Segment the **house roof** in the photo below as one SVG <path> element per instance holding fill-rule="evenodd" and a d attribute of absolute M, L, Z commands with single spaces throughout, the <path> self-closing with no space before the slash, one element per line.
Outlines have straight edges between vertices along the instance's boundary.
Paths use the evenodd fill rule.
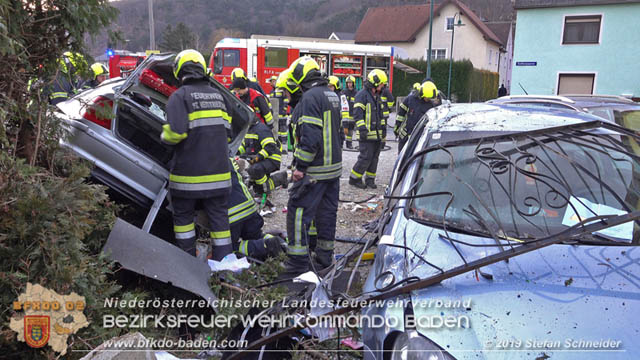
<path fill-rule="evenodd" d="M 356 43 L 412 42 L 415 41 L 417 34 L 429 23 L 429 4 L 422 5 L 410 5 L 369 8 L 358 28 L 355 35 L 355 39 Z M 490 28 L 486 26 L 474 12 L 459 0 L 445 0 L 441 3 L 434 6 L 434 15 L 439 15 L 440 11 L 448 4 L 453 4 L 459 8 L 465 17 L 479 29 L 487 40 L 503 45 L 500 39 Z"/>
<path fill-rule="evenodd" d="M 577 6 L 600 5 L 630 4 L 635 3 L 640 3 L 640 0 L 515 0 L 514 9 L 521 9 L 545 8 L 556 7 L 570 7 Z"/>
<path fill-rule="evenodd" d="M 512 29 L 511 22 L 485 22 L 485 24 L 500 40 L 503 46 L 507 46 L 509 35 L 509 33 Z"/>
<path fill-rule="evenodd" d="M 334 32 L 335 36 L 340 40 L 354 40 L 355 36 L 355 33 L 345 32 Z"/>

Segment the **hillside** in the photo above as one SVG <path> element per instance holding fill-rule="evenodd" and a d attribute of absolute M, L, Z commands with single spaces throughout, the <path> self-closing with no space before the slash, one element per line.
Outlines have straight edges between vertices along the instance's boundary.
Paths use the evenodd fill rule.
<path fill-rule="evenodd" d="M 355 32 L 361 20 L 369 7 L 424 3 L 424 1 L 408 0 L 217 0 L 154 0 L 155 35 L 157 44 L 161 44 L 170 24 L 173 28 L 182 21 L 191 32 L 188 43 L 204 52 L 210 52 L 220 38 L 226 36 L 247 37 L 252 34 L 327 37 L 334 31 Z M 117 48 L 138 51 L 146 50 L 149 45 L 148 2 L 144 0 L 122 0 L 111 3 L 121 11 L 117 21 L 111 28 L 120 31 L 126 41 L 116 45 Z M 463 0 L 485 20 L 502 20 L 514 18 L 511 0 Z M 93 55 L 100 55 L 107 46 L 106 36 L 96 38 L 93 42 L 92 51 Z"/>

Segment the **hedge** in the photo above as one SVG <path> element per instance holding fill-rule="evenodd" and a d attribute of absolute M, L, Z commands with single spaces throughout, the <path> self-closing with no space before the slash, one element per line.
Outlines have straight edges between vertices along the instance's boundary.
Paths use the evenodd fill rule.
<path fill-rule="evenodd" d="M 497 97 L 499 77 L 498 73 L 473 68 L 471 60 L 453 61 L 452 67 L 451 90 L 451 97 L 458 102 L 476 102 L 489 100 Z M 393 92 L 394 97 L 405 96 L 411 91 L 413 83 L 425 81 L 427 65 L 425 60 L 408 59 L 401 62 L 423 72 L 419 74 L 408 74 L 394 67 L 393 82 Z M 431 71 L 431 77 L 440 91 L 446 96 L 449 71 L 449 60 L 437 60 L 432 62 Z"/>

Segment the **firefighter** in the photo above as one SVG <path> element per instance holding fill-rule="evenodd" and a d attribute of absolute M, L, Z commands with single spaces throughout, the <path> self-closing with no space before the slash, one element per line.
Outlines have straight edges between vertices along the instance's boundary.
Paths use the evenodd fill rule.
<path fill-rule="evenodd" d="M 83 90 L 94 88 L 99 85 L 107 79 L 109 75 L 109 71 L 106 66 L 101 63 L 95 63 L 91 65 L 90 69 L 92 73 L 92 79 L 85 81 L 82 86 Z"/>
<path fill-rule="evenodd" d="M 386 107 L 382 102 L 380 95 L 387 81 L 387 76 L 382 70 L 374 69 L 368 75 L 363 88 L 356 96 L 354 107 L 354 115 L 355 125 L 359 134 L 359 155 L 356 163 L 351 171 L 349 179 L 349 184 L 361 189 L 369 187 L 373 189 L 377 188 L 375 181 L 377 167 L 379 155 L 383 145 L 383 141 L 386 137 L 386 121 L 383 116 L 383 112 Z M 364 176 L 365 183 L 361 182 Z"/>
<path fill-rule="evenodd" d="M 340 99 L 335 93 L 329 90 L 326 79 L 321 76 L 319 66 L 313 58 L 306 56 L 295 60 L 289 68 L 288 77 L 302 92 L 302 97 L 293 112 L 292 121 L 295 126 L 295 134 L 294 169 L 292 175 L 293 185 L 290 190 L 287 215 L 288 253 L 284 277 L 289 277 L 308 271 L 310 263 L 308 241 L 311 221 L 315 219 L 318 236 L 315 261 L 323 268 L 332 264 L 340 180 L 342 169 L 342 150 L 340 146 Z"/>
<path fill-rule="evenodd" d="M 287 154 L 287 141 L 288 131 L 289 109 L 289 96 L 287 92 L 283 89 L 276 86 L 277 77 L 274 81 L 275 76 L 270 79 L 272 84 L 273 88 L 270 94 L 271 98 L 278 98 L 278 137 L 280 142 L 283 146 L 283 154 Z"/>
<path fill-rule="evenodd" d="M 247 171 L 251 181 L 255 184 L 254 189 L 258 194 L 269 194 L 275 187 L 274 181 L 269 177 L 272 173 L 280 169 L 281 159 L 281 146 L 279 142 L 274 139 L 272 132 L 267 126 L 254 117 L 254 122 L 249 129 L 243 140 L 242 144 L 239 148 L 238 153 L 246 157 L 251 164 Z"/>
<path fill-rule="evenodd" d="M 247 77 L 243 69 L 239 68 L 234 68 L 232 71 L 231 76 L 231 80 L 232 84 L 237 79 L 243 79 L 247 82 L 247 86 L 252 89 L 258 92 L 264 96 L 266 97 L 266 94 L 262 88 L 257 81 L 251 80 Z"/>
<path fill-rule="evenodd" d="M 343 119 L 342 125 L 343 127 L 346 139 L 346 146 L 349 150 L 353 148 L 352 144 L 353 134 L 355 123 L 353 119 L 353 106 L 355 102 L 355 97 L 357 93 L 355 86 L 355 76 L 349 75 L 346 80 L 346 87 L 343 91 L 343 95 L 346 97 L 348 104 L 349 111 L 345 113 L 345 112 L 342 113 Z"/>
<path fill-rule="evenodd" d="M 254 89 L 248 87 L 247 81 L 241 78 L 236 78 L 232 84 L 232 88 L 237 97 L 244 101 L 248 105 L 250 106 L 260 120 L 270 128 L 273 128 L 273 116 L 269 107 L 269 103 L 263 95 Z"/>
<path fill-rule="evenodd" d="M 208 83 L 205 59 L 197 50 L 188 49 L 179 53 L 174 60 L 173 73 L 181 85 L 168 99 L 166 110 L 168 124 L 164 125 L 161 138 L 164 142 L 175 146 L 170 169 L 169 186 L 173 210 L 175 238 L 179 247 L 190 254 L 195 256 L 196 235 L 194 221 L 196 203 L 201 203 L 208 217 L 214 260 L 220 260 L 232 251 L 232 247 L 227 206 L 232 185 L 228 157 L 228 142 L 231 132 L 230 106 L 223 96 Z"/>
<path fill-rule="evenodd" d="M 77 93 L 79 80 L 77 75 L 80 69 L 84 64 L 84 58 L 81 54 L 68 51 L 67 50 L 58 61 L 58 71 L 51 87 L 47 92 L 50 105 L 55 105 L 68 99 Z"/>
<path fill-rule="evenodd" d="M 385 119 L 385 123 L 386 123 L 392 110 L 395 103 L 395 99 L 392 94 L 387 83 L 385 85 L 380 95 L 383 107 L 383 116 Z"/>
<path fill-rule="evenodd" d="M 268 257 L 274 257 L 284 250 L 282 244 L 284 241 L 280 237 L 269 234 L 263 234 L 262 229 L 264 222 L 262 216 L 258 213 L 258 209 L 257 205 L 243 181 L 242 177 L 239 172 L 239 165 L 232 159 L 230 159 L 232 172 L 231 176 L 232 184 L 232 189 L 229 204 L 228 214 L 229 218 L 230 230 L 234 251 L 249 257 L 260 260 L 264 260 Z"/>
<path fill-rule="evenodd" d="M 276 88 L 276 84 L 278 76 L 274 75 L 269 78 L 269 82 L 272 88 L 272 90 L 270 94 L 272 94 Z"/>
<path fill-rule="evenodd" d="M 418 92 L 414 92 L 405 98 L 398 111 L 394 128 L 394 133 L 399 140 L 398 151 L 399 153 L 406 143 L 409 136 L 412 132 L 414 128 L 427 111 L 436 105 L 438 91 L 434 83 L 430 81 L 426 81 L 421 86 Z"/>
<path fill-rule="evenodd" d="M 412 90 L 408 96 L 414 94 L 419 93 L 419 92 L 421 89 L 421 83 L 417 82 L 413 84 L 412 89 Z"/>
<path fill-rule="evenodd" d="M 340 79 L 336 76 L 329 76 L 328 79 L 329 84 L 328 85 L 329 89 L 333 91 L 337 94 L 340 99 L 341 103 L 341 125 L 343 119 L 345 115 L 348 116 L 349 111 L 348 107 L 348 103 L 346 97 L 342 93 Z M 341 130 L 341 147 L 343 146 L 345 138 L 345 134 Z"/>

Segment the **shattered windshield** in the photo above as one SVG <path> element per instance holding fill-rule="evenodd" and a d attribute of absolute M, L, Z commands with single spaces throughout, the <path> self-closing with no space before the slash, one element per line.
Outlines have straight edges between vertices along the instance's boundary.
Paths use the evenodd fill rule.
<path fill-rule="evenodd" d="M 514 241 L 540 238 L 559 233 L 571 226 L 596 216 L 625 214 L 637 210 L 640 203 L 640 138 L 630 133 L 604 130 L 584 130 L 570 126 L 547 132 L 539 131 L 514 135 L 494 135 L 482 139 L 435 144 L 425 151 L 418 175 L 415 180 L 417 184 L 415 194 L 407 211 L 410 218 L 453 231 L 467 232 L 497 239 Z M 629 222 L 600 231 L 592 236 L 600 240 L 611 240 L 621 243 L 638 243 L 638 224 Z"/>

